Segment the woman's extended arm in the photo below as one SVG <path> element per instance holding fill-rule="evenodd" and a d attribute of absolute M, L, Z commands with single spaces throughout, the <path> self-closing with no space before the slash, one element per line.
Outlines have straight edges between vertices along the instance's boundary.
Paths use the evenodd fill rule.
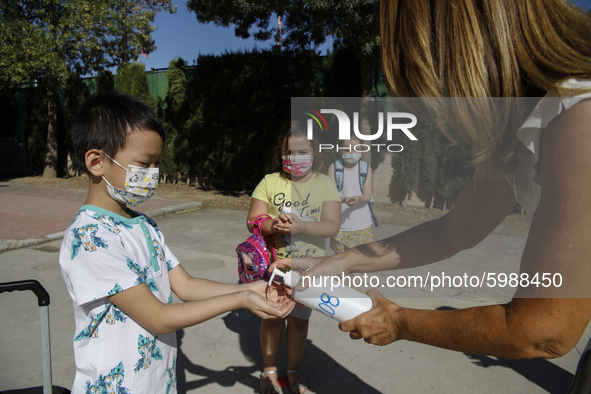
<path fill-rule="evenodd" d="M 589 321 L 591 314 L 591 299 L 543 298 L 532 299 L 526 298 L 516 299 L 505 305 L 496 305 L 449 311 L 408 309 L 399 306 L 383 298 L 374 298 L 374 308 L 356 318 L 339 324 L 342 331 L 350 331 L 351 338 L 356 339 L 364 338 L 366 342 L 382 346 L 397 340 L 403 339 L 457 351 L 507 358 L 555 358 L 566 354 L 576 345 Z"/>
<path fill-rule="evenodd" d="M 550 358 L 562 356 L 575 346 L 591 318 L 591 299 L 588 285 L 591 274 L 591 265 L 587 263 L 591 254 L 591 210 L 588 204 L 588 197 L 591 192 L 591 132 L 587 126 L 591 121 L 591 102 L 587 101 L 577 105 L 554 120 L 544 132 L 539 174 L 542 188 L 541 200 L 535 213 L 521 262 L 521 272 L 531 275 L 538 273 L 559 273 L 563 279 L 561 288 L 540 289 L 535 295 L 519 289 L 517 294 L 546 298 L 515 298 L 509 304 L 472 308 L 454 311 L 427 311 L 402 308 L 386 299 L 377 299 L 375 308 L 350 321 L 341 323 L 341 329 L 351 332 L 351 338 L 364 338 L 368 342 L 384 345 L 400 338 L 454 350 L 514 358 L 526 358 L 539 357 Z"/>
<path fill-rule="evenodd" d="M 358 246 L 346 252 L 326 258 L 308 259 L 291 259 L 293 269 L 315 267 L 306 273 L 311 276 L 336 275 L 343 273 L 370 272 L 390 269 L 415 267 L 436 262 L 450 257 L 462 250 L 475 246 L 494 230 L 505 217 L 514 207 L 516 203 L 511 186 L 504 180 L 478 182 L 471 180 L 465 187 L 452 210 L 440 218 L 429 221 L 384 240 Z"/>

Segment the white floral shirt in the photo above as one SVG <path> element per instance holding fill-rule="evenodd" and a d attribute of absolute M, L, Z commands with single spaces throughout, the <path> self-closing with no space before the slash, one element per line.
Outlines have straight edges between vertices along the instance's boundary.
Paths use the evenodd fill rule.
<path fill-rule="evenodd" d="M 146 284 L 157 298 L 164 303 L 172 303 L 172 295 L 168 274 L 179 262 L 166 245 L 162 234 L 153 220 L 139 213 L 134 218 L 129 219 L 94 206 L 84 205 L 68 229 L 62 243 L 59 259 L 63 277 L 73 302 L 75 320 L 74 349 L 76 373 L 72 394 L 109 393 L 127 394 L 164 393 L 176 393 L 176 334 L 154 335 L 141 326 L 110 302 L 107 297 L 142 283 Z"/>

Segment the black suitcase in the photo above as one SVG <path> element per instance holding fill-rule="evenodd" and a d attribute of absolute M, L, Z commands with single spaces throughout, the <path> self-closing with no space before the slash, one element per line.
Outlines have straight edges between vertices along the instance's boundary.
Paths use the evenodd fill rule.
<path fill-rule="evenodd" d="M 50 298 L 48 293 L 38 281 L 34 280 L 19 281 L 0 283 L 0 293 L 6 292 L 30 290 L 37 296 L 38 304 L 40 311 L 41 343 L 42 350 L 43 386 L 29 388 L 1 391 L 0 394 L 69 394 L 70 390 L 60 387 L 52 385 L 51 358 L 49 316 L 49 310 Z"/>

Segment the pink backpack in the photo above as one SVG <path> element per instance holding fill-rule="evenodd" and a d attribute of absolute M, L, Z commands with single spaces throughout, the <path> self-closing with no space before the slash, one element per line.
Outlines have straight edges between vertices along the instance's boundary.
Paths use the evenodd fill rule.
<path fill-rule="evenodd" d="M 274 234 L 269 235 L 266 240 L 262 235 L 262 222 L 266 220 L 272 220 L 271 216 L 264 214 L 256 217 L 254 222 L 249 221 L 249 223 L 254 223 L 253 234 L 244 242 L 239 245 L 236 250 L 238 257 L 238 272 L 241 283 L 248 283 L 257 281 L 261 279 L 268 281 L 271 275 L 267 270 L 271 264 L 269 248 L 272 252 L 273 259 L 275 260 L 275 250 L 273 246 L 274 242 Z"/>

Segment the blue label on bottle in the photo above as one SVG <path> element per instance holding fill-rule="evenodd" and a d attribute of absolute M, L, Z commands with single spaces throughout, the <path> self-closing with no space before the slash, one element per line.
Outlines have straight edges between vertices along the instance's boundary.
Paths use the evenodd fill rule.
<path fill-rule="evenodd" d="M 331 297 L 328 293 L 324 292 L 320 297 L 321 303 L 318 304 L 320 309 L 326 314 L 330 315 L 331 317 L 335 315 L 335 309 L 333 309 L 338 307 L 340 303 L 340 300 L 336 297 Z"/>

